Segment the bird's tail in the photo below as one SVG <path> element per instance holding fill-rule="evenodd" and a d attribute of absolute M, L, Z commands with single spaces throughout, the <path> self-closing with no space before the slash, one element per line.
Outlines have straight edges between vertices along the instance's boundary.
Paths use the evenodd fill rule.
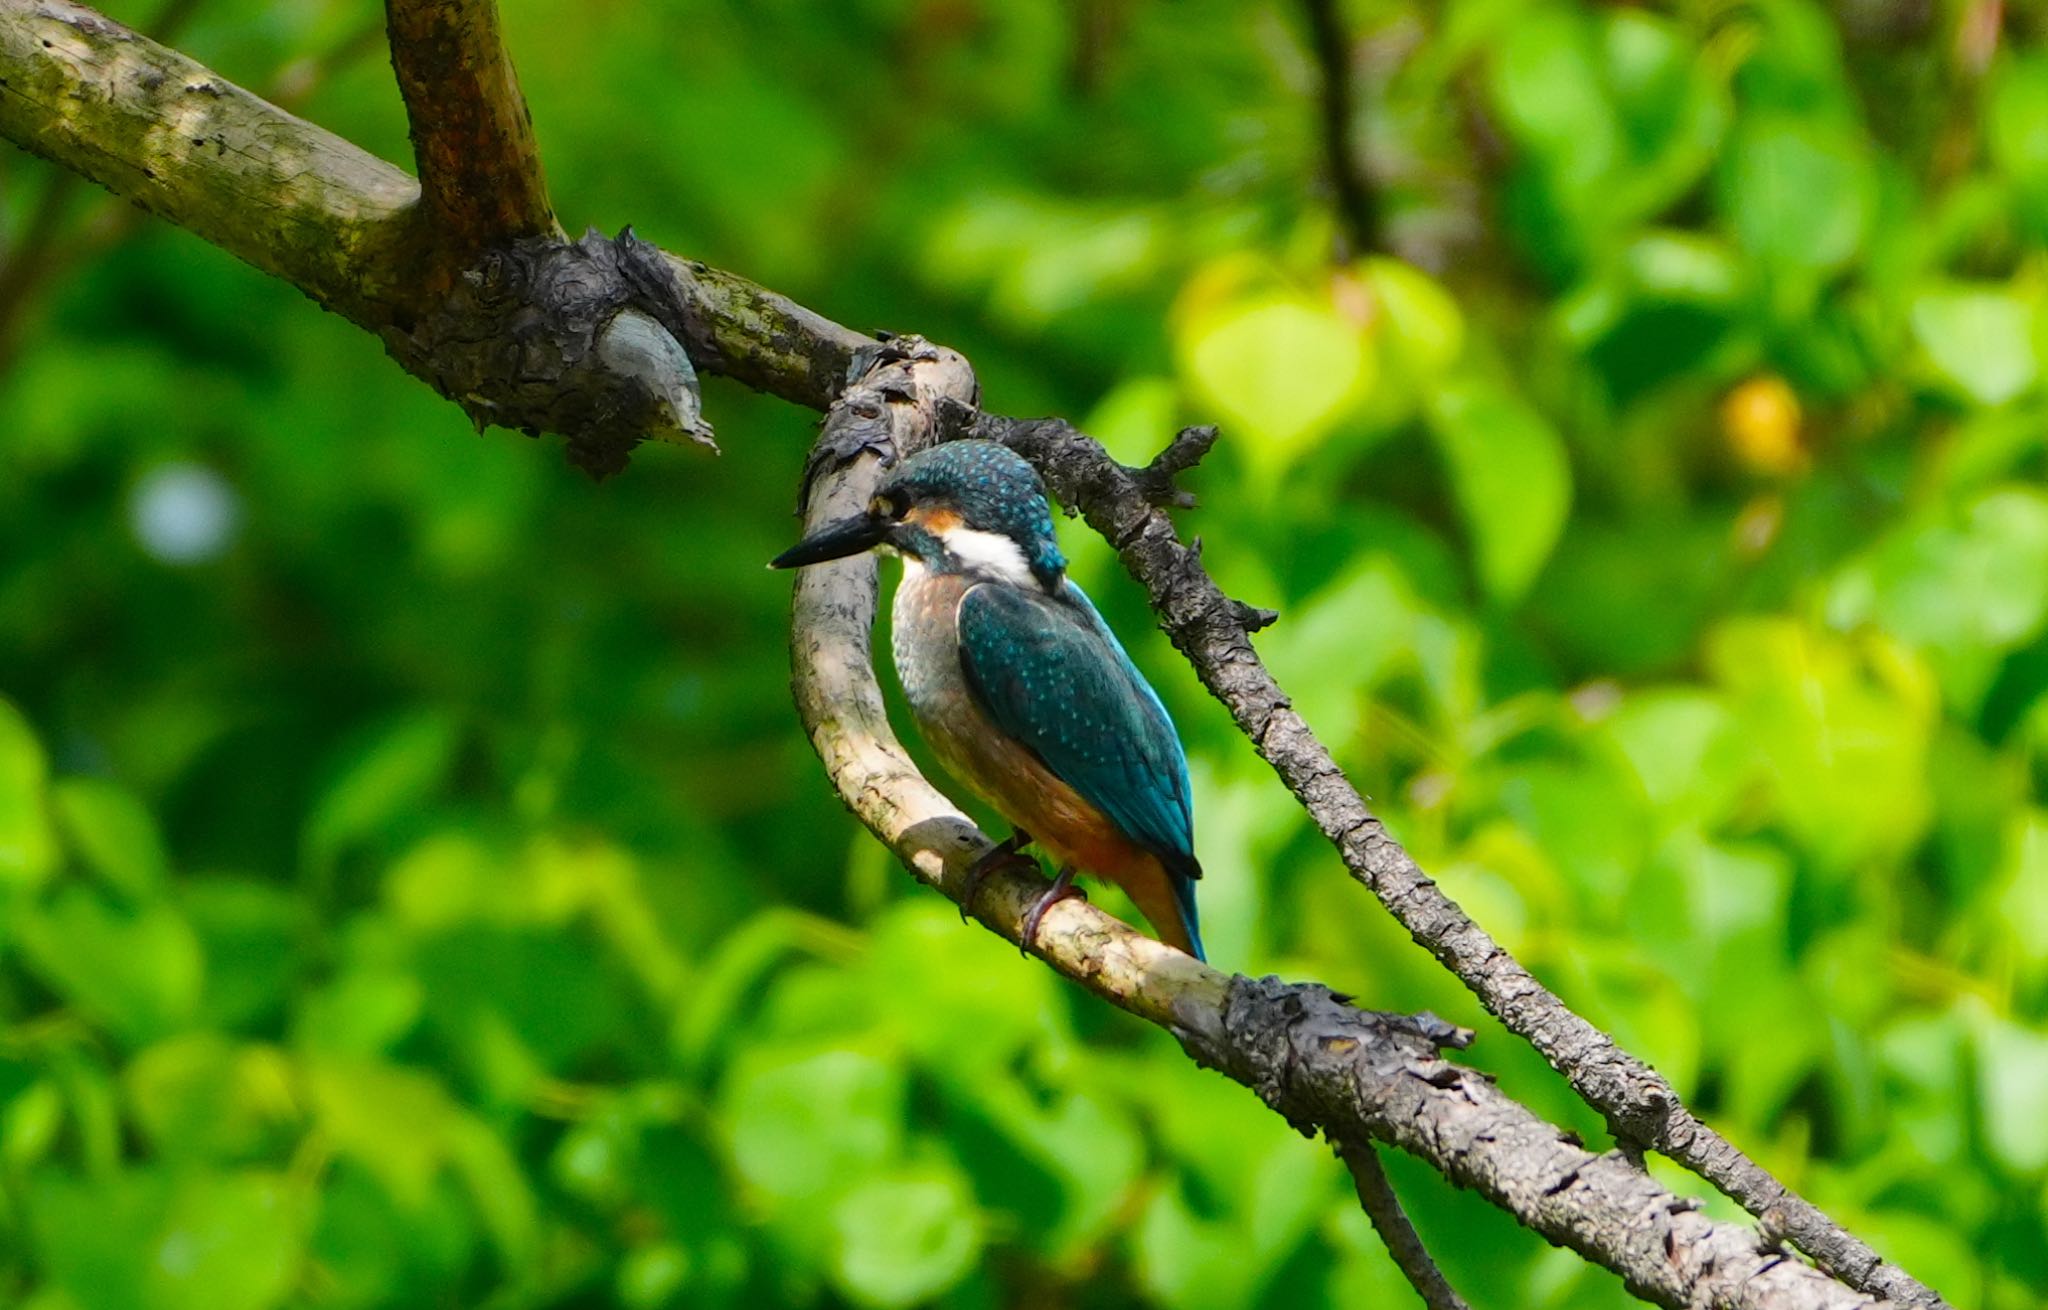
<path fill-rule="evenodd" d="M 1188 941 L 1182 948 L 1196 959 L 1207 962 L 1201 938 L 1195 892 L 1194 880 L 1168 875 L 1178 915 L 1179 924 Z"/>
<path fill-rule="evenodd" d="M 1175 873 L 1153 856 L 1116 879 L 1151 924 L 1161 939 L 1199 960 L 1206 960 L 1200 934 L 1193 880 Z"/>

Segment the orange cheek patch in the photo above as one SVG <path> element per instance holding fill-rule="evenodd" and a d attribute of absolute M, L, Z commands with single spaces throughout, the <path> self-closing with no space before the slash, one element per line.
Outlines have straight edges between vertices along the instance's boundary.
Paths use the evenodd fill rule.
<path fill-rule="evenodd" d="M 936 535 L 941 535 L 961 525 L 963 519 L 957 511 L 944 507 L 917 507 L 905 515 L 904 522 L 922 527 Z"/>

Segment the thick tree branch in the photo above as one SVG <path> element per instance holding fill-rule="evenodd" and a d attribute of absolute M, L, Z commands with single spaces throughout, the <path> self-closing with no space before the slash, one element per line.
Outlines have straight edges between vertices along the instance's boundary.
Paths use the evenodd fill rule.
<path fill-rule="evenodd" d="M 79 173 L 63 172 L 52 175 L 17 244 L 0 256 L 0 374 L 9 367 L 19 344 L 22 328 L 42 289 L 55 282 L 76 263 L 125 239 L 148 216 L 139 209 L 118 205 L 112 195 L 101 194 L 69 223 L 70 199 L 86 182 Z M 384 43 L 381 26 L 361 28 L 320 55 L 294 59 L 279 70 L 265 96 L 289 111 L 311 96 L 334 71 Z M 167 40 L 198 7 L 201 0 L 169 0 L 148 29 L 151 40 Z"/>
<path fill-rule="evenodd" d="M 529 113 L 501 39 L 495 0 L 386 0 L 393 68 L 407 109 L 419 178 L 436 233 L 467 263 L 478 251 L 517 240 L 558 234 Z"/>
<path fill-rule="evenodd" d="M 735 276 L 621 240 L 613 253 L 543 234 L 463 252 L 405 172 L 235 86 L 209 69 L 69 0 L 0 0 L 0 134 L 279 278 L 381 338 L 398 363 L 465 407 L 474 421 L 569 436 L 572 459 L 597 472 L 612 471 L 641 436 L 703 442 L 709 434 L 697 413 L 692 361 L 817 407 L 828 402 L 862 337 Z M 460 28 L 467 40 L 495 34 L 495 24 Z"/>
<path fill-rule="evenodd" d="M 1428 1310 L 1470 1310 L 1467 1304 L 1449 1284 L 1427 1250 L 1402 1207 L 1373 1145 L 1340 1143 L 1335 1148 L 1352 1175 L 1359 1201 L 1388 1249 L 1390 1257 L 1419 1295 Z"/>
<path fill-rule="evenodd" d="M 1617 1272 L 1638 1296 L 1668 1307 L 1864 1307 L 1879 1304 L 1802 1263 L 1763 1249 L 1752 1229 L 1710 1221 L 1617 1153 L 1595 1156 L 1500 1092 L 1485 1076 L 1442 1061 L 1437 1050 L 1470 1037 L 1428 1016 L 1409 1018 L 1359 1011 L 1319 986 L 1230 977 L 1131 929 L 1082 901 L 1068 899 L 1047 911 L 1031 950 L 1059 971 L 1127 1011 L 1171 1030 L 1195 1058 L 1251 1088 L 1305 1134 L 1320 1130 L 1347 1151 L 1368 1150 L 1376 1138 L 1414 1153 L 1460 1184 L 1474 1188 L 1533 1230 Z M 870 556 L 808 568 L 797 575 L 792 624 L 793 689 L 806 730 L 847 806 L 920 878 L 958 902 L 964 894 L 967 867 L 991 843 L 920 775 L 891 733 L 870 656 L 878 571 Z M 964 359 L 907 337 L 862 355 L 862 370 L 830 411 L 805 473 L 803 508 L 807 530 L 865 506 L 887 461 L 936 439 L 951 407 L 974 405 L 975 380 Z M 1014 942 L 1045 881 L 1007 864 L 986 877 L 969 909 L 983 924 Z"/>
<path fill-rule="evenodd" d="M 251 95 L 197 63 L 68 0 L 0 0 L 0 134 L 303 290 L 316 301 L 373 330 L 390 321 L 413 276 L 415 184 L 403 171 Z"/>

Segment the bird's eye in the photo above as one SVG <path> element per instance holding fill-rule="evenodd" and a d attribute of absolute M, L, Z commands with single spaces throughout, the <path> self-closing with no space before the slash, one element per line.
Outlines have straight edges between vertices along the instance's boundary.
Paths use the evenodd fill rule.
<path fill-rule="evenodd" d="M 910 503 L 909 495 L 903 488 L 895 488 L 877 495 L 870 501 L 869 512 L 872 516 L 892 520 L 900 520 L 907 513 Z"/>

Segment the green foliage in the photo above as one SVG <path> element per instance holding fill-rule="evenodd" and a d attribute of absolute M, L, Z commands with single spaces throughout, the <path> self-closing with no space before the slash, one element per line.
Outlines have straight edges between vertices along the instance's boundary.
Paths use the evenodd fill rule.
<path fill-rule="evenodd" d="M 567 226 L 625 224 L 853 322 L 924 332 L 970 354 L 996 411 L 1072 415 L 1135 463 L 1185 421 L 1224 425 L 1184 523 L 1229 591 L 1284 614 L 1257 642 L 1304 712 L 1442 885 L 1586 1015 L 1659 1064 L 1703 1116 L 1959 1305 L 2018 1310 L 2048 1299 L 2048 810 L 2038 794 L 2048 743 L 2047 51 L 2024 5 L 1984 47 L 1974 5 L 1387 3 L 1344 6 L 1368 56 L 1362 123 L 1389 248 L 1337 263 L 1294 6 L 1229 3 L 521 4 L 503 15 Z M 350 327 L 184 236 L 147 225 L 102 250 L 116 208 L 73 198 L 58 251 L 91 250 L 28 305 L 0 401 L 0 1303 L 38 1310 L 417 1306 L 1402 1305 L 1407 1297 L 1328 1154 L 1151 1031 L 1062 986 L 895 873 L 828 794 L 786 704 L 786 580 L 759 567 L 783 544 L 812 417 L 712 381 L 722 457 L 656 448 L 601 488 L 569 474 L 552 443 L 484 438 Z M 1191 746 L 1209 943 L 1223 967 L 1322 979 L 1386 1008 L 1430 1008 L 1480 1029 L 1472 1058 L 1595 1143 L 1601 1126 L 1362 894 L 1165 644 L 1104 545 L 1070 526 L 1075 567 L 1158 684 Z M 180 44 L 370 148 L 404 159 L 404 122 L 361 6 L 207 0 Z M 1416 1222 L 1474 1305 L 1627 1305 L 1618 1283 L 1396 1159 Z M 19 250 L 49 171 L 0 157 L 0 250 Z"/>

